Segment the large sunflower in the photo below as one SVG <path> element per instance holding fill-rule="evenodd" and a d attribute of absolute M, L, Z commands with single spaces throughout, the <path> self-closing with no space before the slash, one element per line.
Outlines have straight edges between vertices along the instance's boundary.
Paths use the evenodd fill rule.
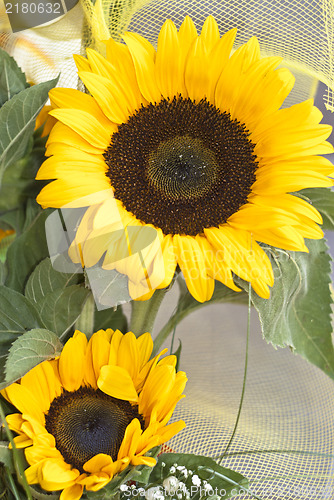
<path fill-rule="evenodd" d="M 181 398 L 187 380 L 184 372 L 175 372 L 176 357 L 172 355 L 159 360 L 164 351 L 149 361 L 153 346 L 152 338 L 147 332 L 137 339 L 131 331 L 126 334 L 109 329 L 96 332 L 87 343 L 87 337 L 78 330 L 65 345 L 58 359 L 41 363 L 19 380 L 1 392 L 21 412 L 6 416 L 9 427 L 19 435 L 14 440 L 17 447 L 25 448 L 26 458 L 30 466 L 25 472 L 29 484 L 38 484 L 47 491 L 62 490 L 60 500 L 75 500 L 81 497 L 84 487 L 88 490 L 97 491 L 107 484 L 116 474 L 124 470 L 129 464 L 154 466 L 156 462 L 154 458 L 145 456 L 146 452 L 168 440 L 186 425 L 180 421 L 167 425 L 177 403 Z"/>
<path fill-rule="evenodd" d="M 56 179 L 41 191 L 37 201 L 44 207 L 89 206 L 78 230 L 71 257 L 89 267 L 95 265 L 103 255 L 103 267 L 112 269 L 125 254 L 116 243 L 116 229 L 122 227 L 155 228 L 161 245 L 163 265 L 155 265 L 153 253 L 146 256 L 146 274 L 159 276 L 159 284 L 151 289 L 169 285 L 178 264 L 183 273 L 189 290 L 199 302 L 211 299 L 215 278 L 234 290 L 239 290 L 233 280 L 233 273 L 250 283 L 261 297 L 269 297 L 274 278 L 270 261 L 259 242 L 289 250 L 308 252 L 303 238 L 319 239 L 324 235 L 317 224 L 323 222 L 317 210 L 300 198 L 289 193 L 305 188 L 331 186 L 332 163 L 319 155 L 333 152 L 333 147 L 326 141 L 331 131 L 331 126 L 319 124 L 322 116 L 311 100 L 280 110 L 294 83 L 294 76 L 285 68 L 278 68 L 281 57 L 260 57 L 258 40 L 254 37 L 230 55 L 236 33 L 235 28 L 220 37 L 216 21 L 210 15 L 205 22 L 199 37 L 191 19 L 187 16 L 178 31 L 171 20 L 165 22 L 158 37 L 157 50 L 142 36 L 129 32 L 122 35 L 125 45 L 111 40 L 106 41 L 106 59 L 93 50 L 87 49 L 87 58 L 75 56 L 80 78 L 90 94 L 70 89 L 55 89 L 49 93 L 54 110 L 50 114 L 58 120 L 49 137 L 46 160 L 39 171 L 37 179 Z M 117 268 L 130 276 L 130 288 L 139 284 L 138 260 L 132 259 Z M 110 200 L 96 197 L 99 192 L 113 193 L 117 214 L 111 207 Z"/>

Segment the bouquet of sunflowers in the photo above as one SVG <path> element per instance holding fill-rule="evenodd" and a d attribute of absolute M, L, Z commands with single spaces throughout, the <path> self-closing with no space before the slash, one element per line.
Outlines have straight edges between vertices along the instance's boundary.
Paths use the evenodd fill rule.
<path fill-rule="evenodd" d="M 258 493 L 243 461 L 251 451 L 245 445 L 235 451 L 243 460 L 228 462 L 244 404 L 252 307 L 257 310 L 264 339 L 275 347 L 288 347 L 305 360 L 294 357 L 290 363 L 301 363 L 327 384 L 329 398 L 334 371 L 331 314 L 331 259 L 322 229 L 334 230 L 333 165 L 328 157 L 334 150 L 329 140 L 331 126 L 321 122 L 323 116 L 311 98 L 298 100 L 298 92 L 292 95 L 296 77 L 283 63 L 292 64 L 282 48 L 272 48 L 259 32 L 244 41 L 221 7 L 197 2 L 83 0 L 74 8 L 84 16 L 78 53 L 74 55 L 76 84 L 66 89 L 58 77 L 38 82 L 27 77 L 10 54 L 9 35 L 3 36 L 0 63 L 0 413 L 2 423 L 0 447 L 0 497 L 10 500 L 51 499 L 61 500 L 127 498 L 165 499 L 233 498 L 332 498 L 319 493 Z M 202 453 L 181 444 L 189 414 L 179 401 L 187 395 L 184 342 L 174 347 L 176 328 L 186 316 L 211 304 L 232 304 L 243 304 L 247 314 L 243 339 L 247 356 L 238 358 L 243 377 L 231 431 L 225 444 Z M 213 345 L 206 338 L 204 357 L 207 365 L 224 341 L 217 336 Z M 159 22 L 148 23 L 148 15 L 154 16 L 160 8 Z M 197 406 L 205 405 L 205 394 L 198 392 Z M 168 298 L 178 288 L 178 295 L 172 304 Z M 24 37 L 16 36 L 15 43 L 24 45 Z M 288 449 L 285 453 L 313 453 Z M 332 104 L 330 91 L 327 97 L 328 109 Z M 326 476 L 319 468 L 317 480 Z M 200 431 L 191 438 L 201 441 Z M 273 454 L 284 450 L 262 450 Z"/>

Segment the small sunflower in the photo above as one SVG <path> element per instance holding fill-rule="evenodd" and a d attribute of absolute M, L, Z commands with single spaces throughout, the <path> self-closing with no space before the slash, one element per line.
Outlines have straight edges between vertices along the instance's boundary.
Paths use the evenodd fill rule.
<path fill-rule="evenodd" d="M 144 455 L 151 449 L 167 441 L 185 426 L 183 420 L 167 425 L 177 403 L 181 398 L 187 380 L 184 372 L 175 371 L 176 358 L 172 355 L 159 359 L 166 350 L 149 360 L 154 345 L 151 336 L 146 333 L 137 338 L 130 332 L 125 334 L 110 329 L 97 331 L 88 342 L 86 336 L 78 330 L 66 343 L 59 358 L 41 363 L 20 379 L 1 392 L 20 412 L 6 416 L 9 427 L 19 435 L 14 440 L 17 447 L 25 449 L 26 458 L 30 466 L 25 472 L 29 484 L 38 484 L 46 491 L 62 490 L 60 500 L 77 500 L 82 496 L 84 487 L 91 492 L 102 488 L 118 473 L 124 470 L 129 464 L 155 466 L 156 459 Z"/>
<path fill-rule="evenodd" d="M 181 268 L 190 293 L 200 302 L 206 301 L 212 296 L 215 278 L 234 290 L 239 290 L 232 279 L 234 274 L 249 282 L 261 297 L 268 298 L 274 279 L 270 260 L 258 242 L 289 250 L 308 252 L 303 238 L 319 239 L 324 235 L 318 225 L 323 221 L 317 210 L 292 192 L 305 188 L 332 186 L 333 165 L 320 155 L 334 152 L 332 145 L 326 141 L 331 131 L 330 126 L 319 123 L 323 116 L 310 100 L 280 110 L 294 83 L 294 77 L 286 68 L 277 68 L 282 61 L 280 57 L 260 57 L 259 44 L 255 36 L 230 55 L 236 34 L 235 28 L 220 37 L 216 21 L 210 15 L 205 22 L 199 36 L 191 19 L 187 16 L 178 31 L 170 19 L 162 25 L 156 49 L 142 36 L 128 32 L 123 35 L 124 44 L 109 39 L 106 43 L 106 58 L 91 49 L 87 49 L 87 58 L 75 56 L 79 76 L 90 94 L 85 94 L 73 89 L 55 89 L 49 93 L 54 110 L 50 114 L 58 120 L 49 137 L 47 151 L 48 158 L 39 171 L 37 179 L 56 179 L 41 190 L 37 200 L 43 207 L 89 206 L 80 224 L 71 257 L 89 268 L 102 259 L 103 268 L 114 268 L 122 253 L 115 242 L 115 230 L 119 227 L 155 227 L 161 244 L 164 270 L 158 269 L 152 256 L 147 265 L 147 274 L 161 274 L 159 289 L 170 283 L 177 266 Z M 135 258 L 120 270 L 130 276 L 130 284 L 137 284 L 138 263 Z M 108 199 L 93 203 L 95 193 L 112 192 L 120 221 L 115 216 Z"/>

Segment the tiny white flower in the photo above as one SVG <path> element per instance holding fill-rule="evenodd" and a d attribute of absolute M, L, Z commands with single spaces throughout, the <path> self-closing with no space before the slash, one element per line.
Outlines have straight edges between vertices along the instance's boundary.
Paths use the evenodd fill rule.
<path fill-rule="evenodd" d="M 120 491 L 124 492 L 129 490 L 129 486 L 125 484 L 121 484 L 123 485 L 120 485 Z"/>
<path fill-rule="evenodd" d="M 165 497 L 164 496 L 161 490 L 161 487 L 157 486 L 155 487 L 149 488 L 145 493 L 145 498 L 148 500 L 164 500 Z"/>
<path fill-rule="evenodd" d="M 163 486 L 165 489 L 166 493 L 170 494 L 174 494 L 179 486 L 179 482 L 177 478 L 174 476 L 170 476 L 163 481 Z"/>
<path fill-rule="evenodd" d="M 192 478 L 192 481 L 193 485 L 198 486 L 202 485 L 201 484 L 201 480 L 197 474 L 194 474 Z"/>

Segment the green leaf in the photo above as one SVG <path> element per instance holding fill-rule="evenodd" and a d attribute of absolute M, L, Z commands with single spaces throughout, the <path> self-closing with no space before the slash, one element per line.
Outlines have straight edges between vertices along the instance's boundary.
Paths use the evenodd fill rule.
<path fill-rule="evenodd" d="M 6 441 L 0 441 L 0 462 L 6 466 L 11 473 L 15 472 L 14 471 L 14 469 L 13 458 L 12 453 L 8 445 L 10 444 Z"/>
<path fill-rule="evenodd" d="M 321 214 L 323 218 L 323 223 L 322 228 L 326 230 L 334 230 L 334 191 L 329 188 L 313 188 L 303 190 L 299 193 L 301 197 L 305 199 L 311 203 Z"/>
<path fill-rule="evenodd" d="M 19 293 L 4 286 L 0 286 L 0 383 L 4 381 L 5 376 L 4 369 L 7 355 L 12 343 L 24 333 L 32 329 L 44 327 L 43 323 L 37 311 L 31 302 L 25 297 Z"/>
<path fill-rule="evenodd" d="M 51 211 L 43 210 L 39 208 L 37 213 L 25 232 L 16 238 L 9 248 L 7 254 L 8 276 L 6 282 L 6 286 L 23 293 L 28 278 L 39 262 L 49 255 L 45 233 L 45 221 Z"/>
<path fill-rule="evenodd" d="M 180 296 L 177 308 L 174 314 L 173 314 L 154 340 L 154 349 L 153 353 L 156 354 L 166 339 L 176 326 L 187 316 L 194 311 L 213 303 L 229 302 L 230 303 L 247 303 L 247 294 L 244 292 L 236 292 L 217 281 L 215 283 L 215 289 L 212 297 L 210 300 L 203 303 L 197 302 L 189 292 L 187 288 L 183 283 L 181 275 L 177 280 L 177 281 L 180 286 Z"/>
<path fill-rule="evenodd" d="M 332 300 L 329 286 L 331 269 L 328 249 L 324 239 L 320 240 L 307 240 L 309 254 L 300 252 L 273 251 L 274 259 L 272 263 L 275 277 L 270 299 L 262 299 L 253 292 L 252 297 L 253 303 L 258 312 L 264 337 L 269 342 L 275 347 L 291 347 L 293 351 L 321 369 L 330 377 L 334 378 L 334 352 L 332 340 L 331 309 Z M 247 289 L 249 284 L 241 283 Z"/>
<path fill-rule="evenodd" d="M 35 199 L 41 189 L 45 185 L 46 181 L 36 181 L 35 178 L 38 170 L 45 159 L 45 138 L 40 138 L 36 131 L 29 142 L 27 154 L 22 158 L 11 165 L 4 173 L 2 183 L 0 201 L 0 221 L 6 220 L 9 211 L 20 210 L 24 213 L 25 204 Z M 12 226 L 13 227 L 21 233 L 22 225 Z"/>
<path fill-rule="evenodd" d="M 0 285 L 4 285 L 7 275 L 7 269 L 5 263 L 1 262 L 1 259 L 0 261 Z"/>
<path fill-rule="evenodd" d="M 77 285 L 73 285 L 63 289 L 57 289 L 43 297 L 36 305 L 40 315 L 46 327 L 57 334 L 61 338 L 71 327 L 79 317 L 85 301 L 90 293 L 90 291 L 83 286 Z"/>
<path fill-rule="evenodd" d="M 1 388 L 12 383 L 20 378 L 38 364 L 46 360 L 54 358 L 60 354 L 62 349 L 62 345 L 56 334 L 45 329 L 33 329 L 25 333 L 13 343 L 9 351 L 5 366 L 5 382 L 0 385 Z"/>
<path fill-rule="evenodd" d="M 25 75 L 18 66 L 14 59 L 4 50 L 0 48 L 0 64 L 1 68 L 0 79 L 0 107 L 7 101 L 11 99 L 12 97 L 28 87 Z"/>
<path fill-rule="evenodd" d="M 101 329 L 105 330 L 111 328 L 114 330 L 118 329 L 123 333 L 127 332 L 127 319 L 123 312 L 121 305 L 118 305 L 116 310 L 112 309 L 107 309 L 95 312 L 94 319 L 94 331 L 97 331 Z"/>
<path fill-rule="evenodd" d="M 14 229 L 19 235 L 21 232 L 21 230 L 24 224 L 25 216 L 25 211 L 23 206 L 16 209 L 5 210 L 4 212 L 0 212 L 0 216 L 1 226 L 2 229 Z"/>
<path fill-rule="evenodd" d="M 13 233 L 3 237 L 0 242 L 0 262 L 5 262 L 6 254 L 8 249 L 10 245 L 14 240 L 16 236 L 14 233 Z"/>
<path fill-rule="evenodd" d="M 4 335 L 12 335 L 16 336 L 28 330 L 42 326 L 41 318 L 33 304 L 24 296 L 17 292 L 4 286 L 0 286 L 0 347 L 1 349 L 3 344 L 2 339 Z"/>
<path fill-rule="evenodd" d="M 48 92 L 56 85 L 58 78 L 28 88 L 15 95 L 1 107 L 0 112 L 0 186 L 3 175 L 7 167 L 24 156 L 30 139 L 33 133 L 35 121 L 38 114 L 42 108 L 48 97 Z"/>
<path fill-rule="evenodd" d="M 200 491 L 204 491 L 205 480 L 210 485 L 212 490 L 217 494 L 218 498 L 230 498 L 235 495 L 236 486 L 241 489 L 240 495 L 248 490 L 248 480 L 239 473 L 218 465 L 212 458 L 198 455 L 188 454 L 165 453 L 159 456 L 158 464 L 154 468 L 150 476 L 150 487 L 161 486 L 164 480 L 169 477 L 173 476 L 185 484 L 190 495 L 189 498 L 199 498 Z"/>
<path fill-rule="evenodd" d="M 43 299 L 44 297 L 58 289 L 62 289 L 78 283 L 80 276 L 77 274 L 67 274 L 56 271 L 53 267 L 50 259 L 48 257 L 39 263 L 30 276 L 25 287 L 25 295 L 33 302 L 37 303 Z"/>

